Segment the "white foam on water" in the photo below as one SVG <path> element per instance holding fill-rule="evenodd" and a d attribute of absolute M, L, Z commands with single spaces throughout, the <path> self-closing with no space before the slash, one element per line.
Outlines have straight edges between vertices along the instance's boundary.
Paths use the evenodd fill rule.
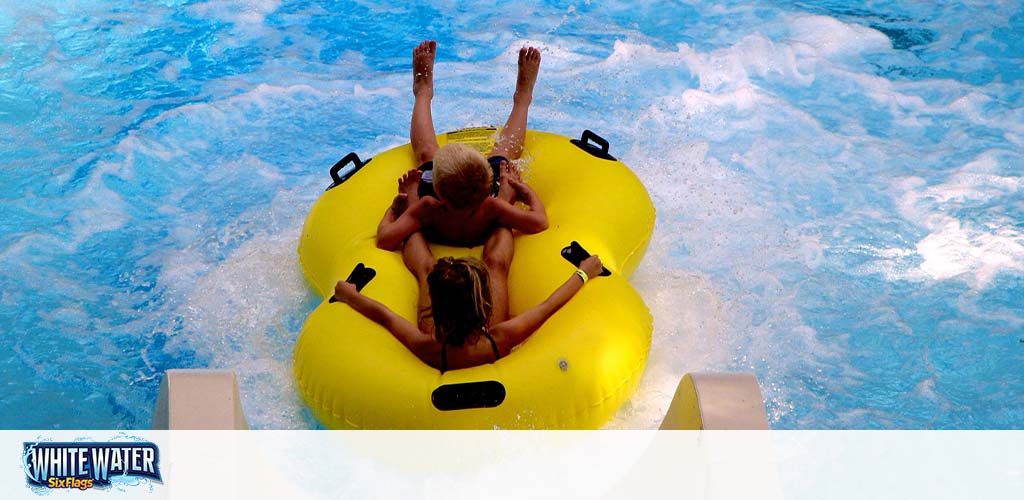
<path fill-rule="evenodd" d="M 1012 229 L 1001 229 L 994 233 L 969 231 L 964 229 L 959 221 L 952 220 L 917 243 L 916 250 L 924 259 L 920 269 L 935 279 L 946 279 L 973 272 L 972 281 L 976 287 L 984 288 L 1001 271 L 1024 271 L 1024 235 Z"/>
<path fill-rule="evenodd" d="M 807 86 L 815 80 L 815 71 L 822 69 L 832 71 L 847 60 L 855 61 L 865 53 L 892 50 L 889 38 L 877 30 L 823 16 L 794 16 L 787 23 L 790 31 L 788 39 L 774 41 L 759 33 L 747 35 L 732 45 L 703 54 L 686 44 L 678 44 L 675 52 L 662 51 L 650 45 L 635 41 L 615 40 L 612 55 L 596 66 L 635 68 L 640 67 L 685 67 L 700 78 L 700 91 L 712 92 L 749 87 L 752 77 L 785 81 L 788 85 Z"/>
<path fill-rule="evenodd" d="M 331 81 L 311 80 L 304 83 L 281 85 L 262 83 L 247 86 L 245 91 L 218 100 L 184 105 L 166 111 L 145 124 L 146 130 L 161 126 L 180 126 L 179 121 L 198 124 L 222 134 L 229 134 L 241 124 L 246 128 L 256 128 L 262 124 L 270 123 L 283 116 L 291 116 L 298 112 L 310 113 L 325 106 L 339 107 L 331 101 L 343 100 L 350 106 L 356 106 L 352 113 L 360 113 L 372 106 L 380 97 L 393 98 L 400 95 L 398 90 L 389 86 L 370 87 L 348 80 L 335 80 Z M 206 148 L 202 136 L 194 137 L 189 133 L 188 142 L 180 143 L 181 137 L 160 138 L 171 140 L 163 146 L 178 151 L 193 151 Z M 278 127 L 288 125 L 277 123 Z"/>
<path fill-rule="evenodd" d="M 291 355 L 303 311 L 309 310 L 311 295 L 301 275 L 295 251 L 304 212 L 319 193 L 324 181 L 298 180 L 283 173 L 280 166 L 243 150 L 236 157 L 209 151 L 220 141 L 231 140 L 234 122 L 257 128 L 289 109 L 315 108 L 317 103 L 331 98 L 333 90 L 323 90 L 304 85 L 257 85 L 248 92 L 223 100 L 188 105 L 164 112 L 118 143 L 115 151 L 125 159 L 124 164 L 156 168 L 167 182 L 169 191 L 152 209 L 163 216 L 160 224 L 170 224 L 159 251 L 139 259 L 138 266 L 159 269 L 154 288 L 158 293 L 161 320 L 138 328 L 161 331 L 168 337 L 159 354 L 143 348 L 141 355 L 146 366 L 153 367 L 152 357 L 192 360 L 193 366 L 232 370 L 238 374 L 246 413 L 253 428 L 309 428 L 293 384 Z M 226 222 L 222 210 L 231 210 L 250 193 L 276 193 L 267 205 L 247 209 Z M 157 375 L 144 371 L 129 377 L 132 382 L 146 381 Z M 195 124 L 201 124 L 203 134 L 195 134 Z M 161 366 L 154 369 L 161 371 L 178 366 Z"/>
<path fill-rule="evenodd" d="M 64 220 L 68 222 L 72 233 L 70 240 L 73 245 L 77 245 L 94 235 L 103 232 L 120 230 L 130 221 L 129 206 L 119 194 L 106 186 L 104 178 L 107 175 L 118 175 L 122 170 L 122 163 L 100 162 L 98 166 L 91 174 L 84 187 L 73 196 L 72 202 L 76 209 L 71 213 L 65 216 Z"/>
<path fill-rule="evenodd" d="M 877 30 L 861 25 L 846 23 L 834 18 L 818 15 L 796 15 L 789 20 L 790 39 L 794 42 L 808 46 L 818 55 L 828 58 L 840 58 L 856 56 L 864 53 L 891 50 L 891 42 L 886 35 Z"/>
<path fill-rule="evenodd" d="M 815 235 L 784 236 L 785 224 L 770 222 L 771 216 L 741 174 L 708 156 L 709 146 L 704 140 L 656 151 L 632 151 L 628 162 L 647 185 L 658 211 L 658 223 L 646 256 L 632 281 L 650 308 L 655 322 L 649 362 L 638 391 L 608 426 L 615 428 L 657 428 L 683 375 L 690 372 L 737 370 L 754 371 L 765 364 L 778 370 L 756 370 L 775 420 L 791 410 L 790 396 L 776 374 L 787 360 L 771 358 L 780 339 L 802 351 L 830 357 L 828 350 L 816 342 L 813 329 L 804 325 L 793 310 L 795 299 L 762 268 L 777 260 L 797 259 L 819 265 L 822 249 Z M 763 288 L 763 297 L 730 297 L 715 281 L 692 268 L 716 269 L 725 265 L 735 265 L 733 272 L 751 288 Z M 776 243 L 759 248 L 753 262 L 750 258 L 751 236 Z M 770 311 L 759 311 L 761 301 L 774 304 Z M 795 256 L 784 253 L 791 249 L 800 251 Z"/>
<path fill-rule="evenodd" d="M 815 79 L 815 72 L 828 71 L 854 84 L 870 98 L 889 107 L 901 126 L 921 128 L 920 113 L 954 113 L 971 122 L 988 125 L 996 125 L 984 110 L 992 98 L 970 91 L 946 105 L 929 105 L 921 97 L 903 92 L 914 85 L 844 69 L 843 60 L 855 62 L 858 54 L 891 50 L 891 44 L 885 35 L 875 30 L 820 16 L 796 16 L 790 22 L 790 36 L 785 43 L 773 42 L 760 35 L 749 35 L 732 46 L 701 55 L 683 44 L 676 53 L 664 53 L 650 47 L 616 42 L 615 52 L 607 62 L 613 64 L 630 56 L 643 62 L 654 58 L 662 65 L 683 64 L 700 77 L 700 89 L 688 89 L 680 96 L 667 96 L 646 112 L 659 125 L 682 129 L 698 115 L 721 114 L 723 109 L 746 113 L 739 120 L 734 114 L 725 128 L 701 130 L 704 136 L 723 141 L 740 130 L 762 131 L 768 111 L 783 108 L 787 115 L 797 115 L 804 123 L 799 129 L 806 131 L 810 125 L 824 135 L 813 119 L 765 93 L 755 84 L 750 83 L 752 75 L 763 79 L 776 73 L 793 85 L 808 85 Z M 973 271 L 973 283 L 983 287 L 1001 270 L 1017 270 L 1021 268 L 1019 231 L 1006 223 L 990 232 L 965 227 L 963 222 L 932 209 L 920 222 L 934 232 L 919 242 L 915 250 L 924 260 L 916 271 L 904 276 L 925 275 L 941 279 Z M 966 197 L 985 198 L 1010 196 L 1019 189 L 1020 179 L 1002 176 L 959 174 L 943 185 L 930 188 L 924 193 L 908 192 L 900 203 L 905 217 L 909 206 L 927 198 L 931 207 Z M 808 268 L 818 267 L 823 249 L 812 239 L 803 238 L 800 251 Z M 756 166 L 766 155 L 752 149 L 744 162 L 755 171 L 765 170 L 764 175 L 777 175 L 777 165 L 767 170 Z M 905 249 L 876 249 L 883 260 L 887 252 L 904 259 L 910 256 Z M 777 149 L 774 144 L 762 142 L 761 146 Z M 837 66 L 819 59 L 835 60 Z M 879 264 L 892 270 L 896 267 Z"/>
<path fill-rule="evenodd" d="M 918 112 L 950 113 L 949 105 L 929 105 L 914 92 L 921 84 L 899 83 L 859 72 L 863 54 L 893 50 L 887 37 L 880 32 L 826 18 L 804 16 L 793 20 L 789 38 L 774 41 L 754 33 L 729 46 L 703 54 L 681 44 L 674 53 L 631 42 L 616 42 L 612 56 L 597 65 L 636 73 L 647 67 L 679 68 L 699 77 L 700 87 L 658 97 L 637 116 L 643 131 L 620 132 L 637 140 L 629 154 L 622 156 L 647 185 L 658 209 L 659 223 L 651 249 L 635 279 L 656 318 L 653 347 L 647 373 L 636 396 L 611 425 L 619 427 L 656 427 L 682 374 L 692 369 L 746 369 L 757 373 L 769 403 L 770 420 L 776 421 L 794 410 L 794 399 L 816 407 L 802 409 L 802 413 L 828 411 L 823 400 L 805 397 L 808 389 L 787 378 L 792 373 L 838 372 L 839 378 L 828 385 L 835 389 L 862 383 L 866 375 L 843 361 L 843 340 L 823 344 L 814 328 L 804 323 L 797 291 L 780 282 L 779 267 L 797 264 L 812 272 L 825 264 L 828 245 L 818 222 L 798 223 L 776 217 L 803 209 L 810 201 L 796 189 L 791 198 L 777 198 L 760 190 L 776 186 L 779 176 L 827 192 L 841 192 L 843 168 L 855 168 L 863 163 L 855 148 L 878 141 L 855 121 L 847 120 L 834 131 L 826 130 L 816 118 L 765 87 L 765 83 L 798 88 L 812 84 L 825 75 L 851 87 L 843 92 L 866 96 L 891 110 L 899 127 L 923 128 L 924 123 L 914 121 Z M 643 281 L 644 271 L 653 265 L 664 276 L 681 262 L 698 269 L 734 268 L 713 279 L 689 271 L 694 280 Z M 744 131 L 755 135 L 746 151 L 734 154 L 724 166 L 716 158 L 706 158 L 709 140 L 721 143 L 744 141 Z M 694 304 L 673 303 L 663 298 L 666 289 L 723 304 L 727 314 L 716 316 Z M 898 261 L 902 267 L 917 254 L 909 248 L 870 248 L 876 263 Z M 849 207 L 867 219 L 887 221 L 893 215 L 867 207 Z M 655 249 L 685 246 L 684 257 L 659 255 Z M 978 95 L 956 105 L 980 109 L 987 102 Z M 791 148 L 791 140 L 813 146 L 813 155 Z M 745 292 L 715 280 L 732 277 Z M 684 328 L 706 333 L 693 333 L 684 340 L 677 332 Z M 792 131 L 785 135 L 771 129 L 782 124 Z M 799 359 L 779 354 L 800 351 Z M 985 114 L 966 113 L 971 120 Z M 812 425 L 832 425 L 821 420 Z"/>
<path fill-rule="evenodd" d="M 643 297 L 654 318 L 654 334 L 647 364 L 639 387 L 634 395 L 604 428 L 617 429 L 657 428 L 666 412 L 679 382 L 686 373 L 708 370 L 715 371 L 724 363 L 728 362 L 731 355 L 727 337 L 728 324 L 726 307 L 706 277 L 677 268 L 660 269 L 646 263 L 631 280 Z M 666 260 L 663 256 L 656 261 L 663 264 Z"/>
<path fill-rule="evenodd" d="M 904 179 L 896 188 L 899 192 L 899 211 L 903 217 L 926 230 L 928 234 L 916 243 L 915 250 L 922 260 L 918 268 L 926 276 L 938 280 L 963 277 L 976 288 L 985 288 L 1000 271 L 1024 271 L 1024 235 L 1016 221 L 1002 215 L 989 215 L 978 221 L 958 218 L 957 213 L 962 210 L 984 208 L 994 201 L 1019 198 L 1024 190 L 1024 177 L 999 175 L 1000 157 L 991 153 L 985 153 L 976 159 L 956 169 L 940 184 L 928 185 L 925 180 L 912 177 Z"/>
<path fill-rule="evenodd" d="M 268 14 L 273 13 L 280 5 L 280 0 L 248 0 L 241 2 L 222 0 L 211 0 L 206 2 L 189 5 L 188 10 L 199 17 L 216 18 L 224 21 L 242 24 L 262 24 Z"/>
<path fill-rule="evenodd" d="M 274 45 L 279 45 L 282 37 L 282 32 L 265 24 L 266 16 L 276 11 L 281 2 L 277 0 L 247 0 L 243 3 L 229 0 L 211 0 L 203 3 L 189 5 L 185 8 L 192 16 L 201 19 L 212 19 L 231 24 L 228 29 L 220 33 L 215 42 L 206 49 L 210 55 L 220 57 L 228 49 L 246 46 L 258 40 Z"/>
<path fill-rule="evenodd" d="M 222 261 L 211 263 L 197 248 L 190 248 L 167 260 L 158 280 L 169 287 L 168 295 L 177 297 L 175 313 L 183 317 L 185 327 L 180 336 L 167 344 L 172 349 L 193 349 L 198 358 L 212 368 L 232 370 L 238 375 L 247 417 L 254 428 L 307 428 L 309 424 L 303 415 L 303 407 L 294 384 L 291 353 L 298 334 L 296 316 L 308 308 L 311 297 L 298 264 L 296 249 L 301 223 L 284 232 L 258 234 L 247 239 Z M 263 227 L 256 214 L 247 214 L 239 226 L 221 237 L 232 238 L 231 232 L 243 232 L 247 229 Z M 295 193 L 283 193 L 273 204 L 278 206 L 296 202 Z"/>

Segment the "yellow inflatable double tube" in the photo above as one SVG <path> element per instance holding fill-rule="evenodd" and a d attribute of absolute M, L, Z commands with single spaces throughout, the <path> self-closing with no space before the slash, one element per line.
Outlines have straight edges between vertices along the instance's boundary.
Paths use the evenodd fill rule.
<path fill-rule="evenodd" d="M 627 166 L 605 155 L 608 145 L 595 136 L 582 138 L 582 147 L 559 135 L 528 130 L 521 162 L 523 177 L 545 204 L 550 228 L 536 235 L 517 235 L 509 279 L 510 311 L 514 316 L 540 303 L 576 269 L 560 256 L 560 250 L 574 240 L 600 258 L 613 275 L 592 279 L 576 296 L 509 355 L 492 364 L 442 373 L 422 362 L 386 330 L 344 304 L 328 303 L 337 281 L 345 279 L 359 262 L 376 270 L 376 277 L 361 291 L 416 324 L 417 282 L 403 264 L 401 253 L 376 249 L 375 234 L 378 222 L 396 194 L 396 179 L 416 164 L 409 144 L 381 153 L 339 185 L 325 192 L 313 207 L 304 227 L 298 252 L 305 276 L 324 300 L 304 324 L 294 352 L 294 369 L 301 395 L 318 420 L 327 428 L 430 429 L 593 429 L 605 424 L 637 387 L 649 350 L 653 325 L 649 310 L 627 280 L 645 253 L 656 216 L 647 191 Z M 437 143 L 464 142 L 486 154 L 493 146 L 495 128 L 477 128 L 439 134 Z M 460 248 L 432 245 L 434 256 L 480 256 L 482 248 Z"/>

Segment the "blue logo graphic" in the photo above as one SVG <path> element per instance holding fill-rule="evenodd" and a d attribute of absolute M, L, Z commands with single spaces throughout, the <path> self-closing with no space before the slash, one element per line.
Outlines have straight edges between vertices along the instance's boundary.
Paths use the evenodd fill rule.
<path fill-rule="evenodd" d="M 22 461 L 29 486 L 53 489 L 74 489 L 85 490 L 95 487 L 109 487 L 112 479 L 128 477 L 146 478 L 162 482 L 159 467 L 159 450 L 155 444 L 148 442 L 25 442 Z"/>

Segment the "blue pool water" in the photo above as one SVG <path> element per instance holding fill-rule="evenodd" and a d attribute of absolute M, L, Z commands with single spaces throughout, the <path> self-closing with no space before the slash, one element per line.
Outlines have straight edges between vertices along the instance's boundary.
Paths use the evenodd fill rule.
<path fill-rule="evenodd" d="M 656 428 L 681 375 L 698 370 L 754 371 L 764 388 L 771 424 L 777 428 L 1024 428 L 1024 10 L 1019 2 L 711 2 L 531 2 L 513 7 L 491 2 L 442 2 L 405 6 L 373 1 L 325 4 L 277 0 L 192 2 L 160 1 L 3 2 L 0 6 L 0 347 L 0 428 L 147 428 L 161 375 L 169 367 L 218 367 L 239 372 L 247 414 L 254 428 L 315 428 L 296 393 L 291 372 L 291 351 L 303 320 L 318 303 L 302 279 L 295 251 L 304 215 L 328 183 L 327 167 L 350 150 L 368 156 L 406 142 L 411 103 L 409 51 L 422 38 L 440 42 L 434 117 L 439 130 L 500 123 L 507 114 L 515 73 L 514 52 L 526 43 L 542 46 L 544 61 L 531 115 L 531 127 L 572 136 L 589 127 L 611 140 L 613 152 L 634 168 L 653 196 L 659 219 L 648 255 L 633 280 L 656 317 L 651 357 L 638 393 L 608 426 L 615 428 Z"/>

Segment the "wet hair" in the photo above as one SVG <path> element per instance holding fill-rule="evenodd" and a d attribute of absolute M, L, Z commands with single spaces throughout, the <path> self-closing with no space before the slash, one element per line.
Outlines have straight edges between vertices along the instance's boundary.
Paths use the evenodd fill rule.
<path fill-rule="evenodd" d="M 466 339 L 470 334 L 485 330 L 491 314 L 492 307 L 488 275 L 483 263 L 476 258 L 460 258 L 444 257 L 439 259 L 427 278 L 431 303 L 430 314 L 433 318 L 435 338 L 440 342 L 458 346 L 464 345 Z"/>
<path fill-rule="evenodd" d="M 493 174 L 487 161 L 480 152 L 473 148 L 460 143 L 447 144 L 436 151 L 433 159 L 434 165 L 434 177 L 433 182 L 435 191 L 447 202 L 457 209 L 479 205 L 490 194 Z"/>

